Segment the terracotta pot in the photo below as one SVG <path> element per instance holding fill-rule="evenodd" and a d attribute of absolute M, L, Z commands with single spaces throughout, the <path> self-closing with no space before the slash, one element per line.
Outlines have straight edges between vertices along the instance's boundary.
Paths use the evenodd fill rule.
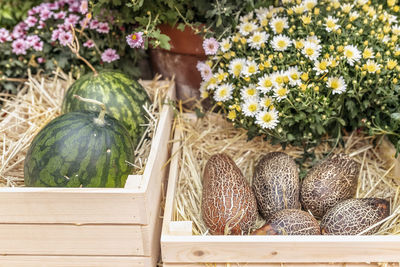
<path fill-rule="evenodd" d="M 200 35 L 196 35 L 190 27 L 185 27 L 185 31 L 181 31 L 175 28 L 165 24 L 159 26 L 161 33 L 168 35 L 171 38 L 170 42 L 171 46 L 171 50 L 157 49 L 150 49 L 150 55 L 153 72 L 159 73 L 165 77 L 170 78 L 175 75 L 176 91 L 177 99 L 184 101 L 186 108 L 191 106 L 196 102 L 192 100 L 201 98 L 199 90 L 201 81 L 201 77 L 199 72 L 196 67 L 198 61 L 203 61 L 207 59 L 202 46 L 203 39 Z"/>

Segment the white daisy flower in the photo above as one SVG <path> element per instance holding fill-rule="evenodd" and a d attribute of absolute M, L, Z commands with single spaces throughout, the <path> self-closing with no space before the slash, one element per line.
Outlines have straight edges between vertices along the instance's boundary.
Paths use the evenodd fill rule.
<path fill-rule="evenodd" d="M 275 34 L 280 34 L 282 33 L 284 29 L 289 28 L 288 21 L 289 20 L 285 17 L 273 17 L 270 22 L 270 26 Z"/>
<path fill-rule="evenodd" d="M 346 91 L 347 86 L 343 78 L 344 77 L 330 77 L 327 82 L 327 86 L 332 89 L 332 94 L 340 94 Z"/>
<path fill-rule="evenodd" d="M 270 43 L 274 50 L 279 51 L 285 51 L 292 43 L 292 42 L 289 37 L 279 34 L 281 35 L 274 36 Z"/>
<path fill-rule="evenodd" d="M 360 15 L 359 14 L 357 11 L 352 11 L 354 12 L 350 12 L 349 16 L 349 20 L 351 21 L 355 21 L 358 17 L 359 18 Z"/>
<path fill-rule="evenodd" d="M 257 84 L 259 86 L 256 88 L 265 93 L 271 91 L 272 89 L 273 83 L 271 75 L 265 74 L 263 77 L 259 78 L 259 80 Z"/>
<path fill-rule="evenodd" d="M 259 73 L 258 64 L 253 60 L 248 60 L 246 63 L 245 68 L 243 70 L 243 75 L 246 77 L 250 77 L 252 75 Z"/>
<path fill-rule="evenodd" d="M 207 83 L 208 82 L 202 81 L 200 85 L 199 91 L 200 93 L 200 97 L 203 99 L 208 97 L 207 84 Z"/>
<path fill-rule="evenodd" d="M 350 66 L 353 66 L 355 62 L 359 61 L 361 57 L 361 53 L 357 48 L 357 47 L 352 45 L 348 45 L 344 47 L 344 49 L 343 53 L 345 58 L 346 58 L 347 62 Z"/>
<path fill-rule="evenodd" d="M 250 47 L 255 49 L 258 50 L 260 49 L 262 44 L 264 44 L 267 40 L 269 36 L 266 32 L 262 31 L 255 31 L 252 36 L 248 38 L 248 42 Z"/>
<path fill-rule="evenodd" d="M 246 63 L 246 59 L 242 58 L 234 58 L 229 64 L 229 73 L 237 77 L 241 75 Z"/>
<path fill-rule="evenodd" d="M 287 98 L 288 92 L 289 94 L 289 89 L 287 87 L 283 86 L 275 86 L 273 92 L 274 90 L 274 96 L 277 100 L 278 102 L 286 98 Z"/>
<path fill-rule="evenodd" d="M 300 80 L 301 74 L 302 73 L 298 70 L 298 66 L 294 66 L 296 67 L 291 67 L 287 70 L 287 74 L 289 78 L 290 82 L 288 83 L 293 86 L 300 85 L 301 83 L 301 78 Z"/>
<path fill-rule="evenodd" d="M 253 22 L 243 22 L 237 27 L 239 27 L 239 31 L 241 35 L 246 36 L 247 36 L 257 29 L 257 25 Z"/>
<path fill-rule="evenodd" d="M 368 3 L 368 0 L 357 0 L 357 4 L 360 6 L 363 6 Z"/>
<path fill-rule="evenodd" d="M 242 99 L 246 99 L 253 98 L 257 96 L 258 96 L 258 91 L 255 84 L 254 86 L 253 84 L 246 87 L 242 88 L 240 93 L 242 98 Z"/>
<path fill-rule="evenodd" d="M 259 112 L 260 108 L 259 101 L 257 97 L 252 97 L 254 98 L 249 98 L 244 101 L 244 103 L 242 103 L 241 108 L 244 115 L 250 117 L 255 117 L 258 112 Z"/>
<path fill-rule="evenodd" d="M 382 65 L 377 63 L 373 60 L 369 60 L 371 59 L 367 60 L 367 61 L 363 67 L 365 68 L 368 73 L 375 73 L 379 70 L 381 69 Z"/>
<path fill-rule="evenodd" d="M 327 60 L 323 60 L 319 61 L 317 59 L 314 63 L 313 71 L 314 70 L 316 71 L 316 75 L 320 75 L 328 72 L 328 68 L 329 62 Z"/>
<path fill-rule="evenodd" d="M 326 31 L 328 32 L 335 31 L 341 27 L 341 26 L 337 24 L 338 20 L 338 19 L 331 16 L 327 16 L 329 17 L 325 19 L 325 24 L 324 24 L 326 27 Z"/>
<path fill-rule="evenodd" d="M 267 109 L 271 107 L 274 103 L 274 101 L 272 97 L 270 96 L 264 96 L 260 101 L 260 106 L 265 109 Z"/>
<path fill-rule="evenodd" d="M 239 18 L 240 22 L 244 23 L 248 22 L 253 19 L 254 14 L 252 11 L 248 13 L 249 14 L 244 15 Z"/>
<path fill-rule="evenodd" d="M 391 28 L 392 33 L 395 35 L 400 35 L 400 26 L 396 24 L 397 25 L 393 25 Z"/>
<path fill-rule="evenodd" d="M 382 40 L 382 42 L 386 44 L 390 42 L 391 41 L 391 37 L 389 35 L 385 35 Z"/>
<path fill-rule="evenodd" d="M 369 47 L 366 47 L 363 52 L 362 55 L 364 59 L 372 58 L 376 57 L 374 55 L 373 49 Z"/>
<path fill-rule="evenodd" d="M 199 60 L 196 66 L 197 69 L 200 73 L 203 81 L 209 81 L 213 75 L 212 72 L 211 67 L 209 65 L 204 62 L 200 61 Z"/>
<path fill-rule="evenodd" d="M 233 86 L 234 85 L 227 83 L 229 84 L 223 84 L 217 87 L 217 88 L 214 93 L 214 97 L 213 95 L 215 101 L 220 101 L 224 102 L 229 100 L 232 98 Z"/>
<path fill-rule="evenodd" d="M 279 123 L 279 119 L 278 112 L 275 110 L 271 110 L 267 111 L 265 110 L 260 112 L 259 112 L 256 117 L 256 123 L 264 129 L 274 129 L 277 125 Z"/>
<path fill-rule="evenodd" d="M 230 50 L 232 46 L 230 39 L 231 38 L 227 38 L 223 39 L 220 43 L 220 48 L 222 52 L 226 52 Z"/>
<path fill-rule="evenodd" d="M 311 10 L 318 4 L 317 0 L 304 0 L 303 3 L 302 3 L 307 10 Z"/>
<path fill-rule="evenodd" d="M 284 84 L 285 80 L 285 76 L 287 76 L 285 72 L 281 71 L 278 71 L 271 74 L 271 78 L 272 82 L 275 87 L 278 87 Z"/>
<path fill-rule="evenodd" d="M 319 40 L 318 37 L 314 35 L 315 36 L 308 36 L 305 41 L 306 41 L 319 45 L 321 42 L 320 38 Z"/>
<path fill-rule="evenodd" d="M 388 23 L 391 24 L 397 24 L 398 22 L 397 16 L 390 14 L 388 16 Z"/>
<path fill-rule="evenodd" d="M 293 7 L 292 8 L 293 12 L 297 14 L 303 14 L 306 10 L 305 6 L 302 4 L 298 5 L 297 5 Z"/>
<path fill-rule="evenodd" d="M 316 60 L 319 56 L 322 48 L 321 45 L 319 45 L 313 42 L 307 41 L 304 42 L 304 48 L 303 46 L 302 52 L 305 56 L 311 60 Z"/>

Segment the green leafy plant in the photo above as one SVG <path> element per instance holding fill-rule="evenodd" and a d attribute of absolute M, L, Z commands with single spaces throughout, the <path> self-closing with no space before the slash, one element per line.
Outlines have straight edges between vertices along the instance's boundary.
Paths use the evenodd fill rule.
<path fill-rule="evenodd" d="M 343 131 L 359 129 L 367 132 L 372 135 L 386 134 L 399 151 L 400 147 L 400 66 L 398 65 L 400 54 L 398 15 L 400 7 L 392 0 L 386 2 L 361 0 L 349 1 L 285 0 L 282 7 L 272 8 L 261 8 L 241 17 L 234 33 L 218 42 L 214 39 L 206 40 L 205 46 L 209 48 L 210 61 L 198 65 L 204 80 L 201 91 L 204 97 L 209 97 L 235 126 L 247 129 L 249 138 L 260 135 L 286 146 L 288 144 L 303 146 L 305 150 L 318 144 L 323 140 L 329 140 L 336 144 L 342 140 Z"/>
<path fill-rule="evenodd" d="M 25 1 L 19 0 L 2 0 L 0 6 L 0 28 L 5 27 L 10 28 L 17 24 L 17 23 L 25 18 L 27 14 L 27 11 L 32 7 L 42 2 L 42 0 Z"/>

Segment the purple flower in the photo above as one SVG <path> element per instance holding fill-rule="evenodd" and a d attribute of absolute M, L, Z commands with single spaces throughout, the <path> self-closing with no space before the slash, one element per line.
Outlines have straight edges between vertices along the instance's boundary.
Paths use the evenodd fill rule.
<path fill-rule="evenodd" d="M 143 32 L 136 32 L 138 33 L 133 33 L 127 36 L 126 35 L 126 40 L 128 44 L 131 48 L 144 48 Z"/>
<path fill-rule="evenodd" d="M 64 25 L 67 25 L 69 28 L 71 24 L 72 25 L 75 27 L 78 22 L 80 18 L 80 17 L 74 14 L 70 14 L 65 20 Z"/>
<path fill-rule="evenodd" d="M 95 19 L 93 19 L 90 23 L 90 29 L 97 29 L 99 26 L 99 21 Z"/>
<path fill-rule="evenodd" d="M 100 22 L 97 29 L 97 32 L 102 33 L 108 33 L 110 29 L 108 23 L 106 22 Z"/>
<path fill-rule="evenodd" d="M 203 48 L 205 52 L 206 55 L 215 55 L 217 53 L 219 46 L 219 45 L 218 41 L 214 38 L 207 38 L 209 39 L 205 39 L 203 43 Z"/>
<path fill-rule="evenodd" d="M 36 17 L 32 16 L 28 16 L 25 20 L 25 22 L 29 28 L 30 27 L 36 26 L 34 25 L 37 23 L 38 19 Z"/>
<path fill-rule="evenodd" d="M 43 29 L 46 25 L 44 21 L 39 21 L 39 24 L 37 28 L 39 29 Z"/>
<path fill-rule="evenodd" d="M 69 1 L 69 12 L 76 13 L 80 11 L 81 2 L 80 1 L 72 0 L 74 1 Z"/>
<path fill-rule="evenodd" d="M 81 28 L 84 29 L 88 27 L 90 22 L 90 17 L 85 17 L 87 18 L 82 19 L 79 24 L 80 24 Z"/>
<path fill-rule="evenodd" d="M 53 18 L 57 20 L 60 19 L 62 20 L 63 19 L 66 17 L 66 13 L 65 11 L 61 11 L 57 13 L 53 13 Z"/>
<path fill-rule="evenodd" d="M 7 41 L 11 41 L 12 39 L 8 30 L 4 28 L 0 28 L 0 43 L 3 43 Z"/>
<path fill-rule="evenodd" d="M 31 47 L 32 47 L 35 43 L 40 41 L 40 37 L 37 35 L 30 35 L 26 37 L 26 42 L 30 48 Z"/>
<path fill-rule="evenodd" d="M 27 45 L 25 41 L 26 40 L 20 39 L 16 39 L 18 40 L 13 41 L 12 46 L 12 52 L 16 54 L 17 55 L 23 54 L 24 56 L 26 53 Z"/>
<path fill-rule="evenodd" d="M 81 2 L 80 6 L 80 10 L 79 10 L 81 14 L 86 14 L 88 11 L 88 1 L 85 0 Z"/>
<path fill-rule="evenodd" d="M 24 22 L 20 22 L 15 26 L 11 35 L 14 40 L 19 39 L 25 37 L 27 28 L 26 24 Z"/>
<path fill-rule="evenodd" d="M 43 49 L 43 41 L 39 41 L 35 42 L 32 46 L 32 48 L 36 51 L 42 51 Z"/>
<path fill-rule="evenodd" d="M 108 48 L 102 53 L 101 58 L 104 62 L 108 62 L 109 63 L 119 59 L 120 58 L 119 56 L 114 49 Z"/>
<path fill-rule="evenodd" d="M 64 31 L 61 29 L 56 29 L 54 30 L 53 30 L 51 38 L 52 41 L 54 41 L 58 40 L 60 33 Z"/>
<path fill-rule="evenodd" d="M 89 40 L 87 41 L 82 45 L 85 47 L 91 48 L 94 47 L 95 44 L 94 44 L 93 40 Z"/>
<path fill-rule="evenodd" d="M 213 77 L 211 67 L 207 64 L 203 62 L 199 61 L 196 66 L 202 77 L 203 81 L 208 81 Z"/>
<path fill-rule="evenodd" d="M 58 10 L 60 7 L 58 2 L 53 2 L 55 3 L 47 3 L 47 5 L 48 9 L 53 10 Z"/>
<path fill-rule="evenodd" d="M 40 16 L 40 20 L 43 21 L 47 20 L 47 19 L 51 18 L 51 17 L 53 14 L 52 10 L 51 12 L 46 6 L 46 8 L 42 8 L 39 15 Z"/>
<path fill-rule="evenodd" d="M 30 10 L 28 11 L 28 15 L 31 16 L 35 15 L 39 13 L 41 8 L 39 7 L 41 6 L 37 6 L 35 7 L 34 7 Z"/>
<path fill-rule="evenodd" d="M 42 57 L 38 57 L 40 58 L 37 58 L 38 63 L 40 64 L 45 62 L 45 59 Z"/>
<path fill-rule="evenodd" d="M 72 43 L 73 37 L 71 33 L 71 32 L 67 31 L 69 32 L 61 31 L 59 34 L 58 39 L 61 45 L 66 46 L 68 44 Z"/>

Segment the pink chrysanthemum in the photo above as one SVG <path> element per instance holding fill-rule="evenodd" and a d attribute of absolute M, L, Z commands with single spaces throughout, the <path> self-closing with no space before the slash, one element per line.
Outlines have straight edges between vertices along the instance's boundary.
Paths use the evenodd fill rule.
<path fill-rule="evenodd" d="M 39 57 L 38 59 L 37 57 L 37 62 L 40 64 L 45 62 L 45 59 L 43 57 Z"/>
<path fill-rule="evenodd" d="M 108 23 L 106 22 L 100 22 L 97 29 L 97 32 L 102 33 L 108 33 L 110 29 Z"/>
<path fill-rule="evenodd" d="M 0 28 L 0 43 L 5 43 L 3 42 L 11 41 L 12 39 L 8 30 L 4 28 Z"/>
<path fill-rule="evenodd" d="M 43 41 L 39 41 L 35 42 L 32 46 L 32 48 L 36 51 L 42 51 L 43 49 Z"/>
<path fill-rule="evenodd" d="M 207 38 L 209 39 L 205 39 L 203 43 L 203 48 L 205 52 L 206 55 L 215 55 L 218 50 L 219 46 L 219 45 L 218 41 L 214 38 Z"/>
<path fill-rule="evenodd" d="M 38 19 L 36 17 L 32 16 L 28 16 L 25 20 L 25 22 L 29 28 L 30 27 L 36 26 L 34 25 L 37 23 Z"/>
<path fill-rule="evenodd" d="M 39 15 L 40 16 L 40 20 L 43 21 L 44 21 L 52 17 L 53 13 L 53 12 L 46 7 L 47 8 L 42 8 Z"/>
<path fill-rule="evenodd" d="M 61 45 L 66 46 L 68 44 L 72 43 L 73 37 L 71 33 L 71 32 L 67 31 L 69 32 L 61 31 L 59 34 L 58 39 Z"/>
<path fill-rule="evenodd" d="M 79 21 L 80 17 L 74 14 L 70 14 L 65 20 L 64 25 L 68 25 L 66 26 L 70 27 L 70 25 L 74 26 L 74 28 Z"/>
<path fill-rule="evenodd" d="M 42 29 L 46 26 L 45 22 L 41 21 L 39 21 L 39 25 L 37 27 L 38 29 Z"/>
<path fill-rule="evenodd" d="M 65 19 L 66 15 L 66 12 L 65 11 L 61 11 L 57 13 L 55 13 L 53 14 L 53 18 L 57 20 L 60 20 Z"/>
<path fill-rule="evenodd" d="M 95 44 L 94 44 L 93 40 L 89 40 L 87 41 L 82 45 L 85 47 L 90 48 L 94 47 Z"/>
<path fill-rule="evenodd" d="M 52 41 L 54 41 L 58 40 L 59 36 L 62 31 L 61 29 L 56 29 L 54 30 L 53 30 L 51 38 Z"/>
<path fill-rule="evenodd" d="M 103 61 L 109 63 L 119 59 L 120 58 L 119 56 L 114 49 L 108 48 L 102 53 L 101 58 Z"/>
<path fill-rule="evenodd" d="M 144 48 L 143 32 L 136 32 L 138 33 L 133 33 L 127 36 L 126 35 L 126 40 L 128 44 L 131 48 Z"/>
<path fill-rule="evenodd" d="M 30 35 L 26 37 L 26 43 L 30 46 L 28 47 L 32 47 L 35 43 L 40 41 L 40 37 L 37 35 Z"/>
<path fill-rule="evenodd" d="M 58 10 L 60 7 L 58 2 L 53 2 L 55 3 L 47 3 L 47 5 L 48 9 L 53 10 Z"/>
<path fill-rule="evenodd" d="M 72 0 L 74 1 L 69 1 L 69 12 L 76 13 L 80 11 L 80 7 L 81 3 L 80 1 Z"/>
<path fill-rule="evenodd" d="M 40 8 L 41 7 L 37 6 L 35 7 L 34 7 L 28 11 L 28 16 L 32 16 L 38 14 L 40 12 Z"/>
<path fill-rule="evenodd" d="M 25 55 L 26 54 L 26 50 L 28 45 L 26 44 L 25 40 L 21 39 L 16 39 L 18 40 L 13 41 L 12 46 L 12 52 L 16 54 L 17 55 L 21 55 L 21 54 Z"/>
<path fill-rule="evenodd" d="M 93 19 L 90 23 L 90 29 L 97 29 L 99 26 L 99 21 L 95 19 Z"/>
<path fill-rule="evenodd" d="M 196 66 L 201 75 L 202 79 L 207 82 L 208 81 L 212 78 L 213 74 L 212 73 L 211 67 L 207 64 L 203 62 L 199 61 Z"/>
<path fill-rule="evenodd" d="M 82 19 L 79 23 L 82 29 L 86 29 L 89 25 L 90 23 L 90 19 L 89 17 L 85 17 L 87 18 Z"/>
<path fill-rule="evenodd" d="M 86 14 L 88 11 L 88 1 L 85 0 L 81 2 L 80 6 L 80 10 L 79 10 L 81 14 Z"/>

